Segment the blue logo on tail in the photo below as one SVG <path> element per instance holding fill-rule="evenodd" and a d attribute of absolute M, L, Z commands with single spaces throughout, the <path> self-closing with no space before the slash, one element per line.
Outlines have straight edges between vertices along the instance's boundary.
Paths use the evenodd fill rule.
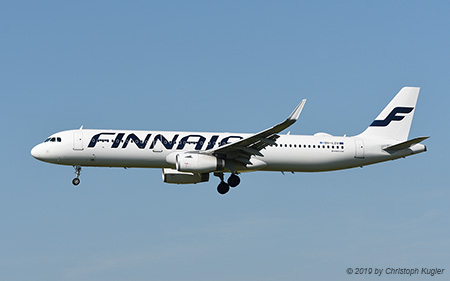
<path fill-rule="evenodd" d="M 411 112 L 414 108 L 412 107 L 395 107 L 391 112 L 384 120 L 376 120 L 369 126 L 383 127 L 388 126 L 391 122 L 392 121 L 400 121 L 406 116 L 397 116 L 398 113 L 407 114 Z"/>

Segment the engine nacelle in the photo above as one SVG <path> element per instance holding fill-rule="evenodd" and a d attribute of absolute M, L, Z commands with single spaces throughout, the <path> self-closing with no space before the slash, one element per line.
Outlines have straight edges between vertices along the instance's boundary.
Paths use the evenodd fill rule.
<path fill-rule="evenodd" d="M 210 155 L 191 153 L 183 153 L 185 154 L 180 154 L 176 156 L 176 170 L 183 172 L 194 172 L 201 173 L 219 171 L 223 170 L 225 166 L 225 160 L 217 158 L 217 157 Z"/>
<path fill-rule="evenodd" d="M 164 168 L 162 172 L 162 174 L 163 182 L 167 183 L 176 184 L 193 184 L 203 182 L 208 182 L 209 180 L 209 173 L 201 173 L 181 172 L 173 169 L 165 168 Z"/>

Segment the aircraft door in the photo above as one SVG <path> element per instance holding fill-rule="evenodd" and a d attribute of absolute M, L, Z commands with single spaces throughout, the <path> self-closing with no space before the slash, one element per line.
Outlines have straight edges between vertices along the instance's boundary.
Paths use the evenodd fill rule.
<path fill-rule="evenodd" d="M 76 130 L 78 131 L 74 131 L 73 140 L 73 150 L 82 150 L 84 149 L 83 144 L 83 131 L 81 130 Z"/>
<path fill-rule="evenodd" d="M 365 157 L 364 140 L 357 138 L 355 138 L 355 158 L 357 158 L 361 159 L 365 158 Z"/>

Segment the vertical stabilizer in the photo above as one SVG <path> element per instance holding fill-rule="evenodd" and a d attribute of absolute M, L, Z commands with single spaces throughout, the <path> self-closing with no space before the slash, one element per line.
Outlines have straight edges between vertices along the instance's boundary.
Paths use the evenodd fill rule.
<path fill-rule="evenodd" d="M 389 138 L 401 141 L 406 141 L 408 137 L 420 88 L 418 87 L 403 87 L 398 93 L 371 124 L 364 132 L 359 135 L 359 137 Z"/>

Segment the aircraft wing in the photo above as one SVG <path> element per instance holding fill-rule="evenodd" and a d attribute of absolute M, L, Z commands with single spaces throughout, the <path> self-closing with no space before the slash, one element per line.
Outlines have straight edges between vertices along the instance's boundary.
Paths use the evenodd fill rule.
<path fill-rule="evenodd" d="M 252 155 L 263 156 L 263 155 L 260 151 L 269 145 L 275 144 L 275 140 L 279 138 L 277 134 L 290 126 L 296 122 L 306 102 L 306 98 L 300 102 L 300 103 L 285 121 L 265 130 L 243 139 L 233 143 L 227 144 L 217 148 L 205 151 L 204 153 L 212 154 L 221 156 L 225 156 L 226 159 L 232 159 L 245 165 L 252 163 L 249 160 Z"/>

